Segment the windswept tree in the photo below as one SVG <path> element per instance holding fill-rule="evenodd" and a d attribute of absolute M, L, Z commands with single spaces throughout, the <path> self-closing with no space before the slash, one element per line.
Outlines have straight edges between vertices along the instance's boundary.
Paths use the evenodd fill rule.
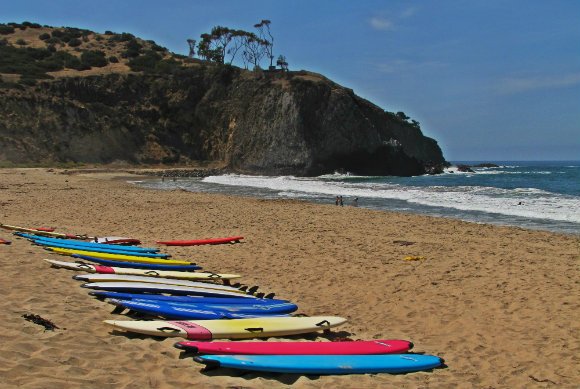
<path fill-rule="evenodd" d="M 286 57 L 282 55 L 279 55 L 276 65 L 280 67 L 280 69 L 284 71 L 288 71 L 288 64 L 286 60 Z"/>
<path fill-rule="evenodd" d="M 243 45 L 243 38 L 248 34 L 247 31 L 230 29 L 226 27 L 217 26 L 212 28 L 211 32 L 208 34 L 202 34 L 198 47 L 198 55 L 203 58 L 214 62 L 223 63 L 227 62 L 225 57 L 229 55 L 229 64 L 233 63 L 237 53 Z"/>
<path fill-rule="evenodd" d="M 221 26 L 217 26 L 213 27 L 210 33 L 205 33 L 200 36 L 200 40 L 197 46 L 197 54 L 200 58 L 217 63 L 227 63 L 232 64 L 240 50 L 243 63 L 246 69 L 252 64 L 254 69 L 259 68 L 262 60 L 266 55 L 270 61 L 270 69 L 275 68 L 273 65 L 273 37 L 270 30 L 271 21 L 267 20 L 263 20 L 254 26 L 258 30 L 258 34 L 242 30 L 236 30 Z M 188 41 L 190 48 L 190 58 L 195 54 L 195 41 L 190 39 Z M 284 57 L 282 63 L 277 63 L 281 68 L 287 70 L 287 64 Z"/>
<path fill-rule="evenodd" d="M 264 41 L 253 33 L 249 33 L 245 37 L 243 56 L 244 63 L 247 69 L 247 64 L 252 64 L 254 69 L 259 69 L 261 60 L 267 53 L 266 47 L 268 46 L 268 41 Z"/>
<path fill-rule="evenodd" d="M 273 50 L 274 38 L 271 33 L 270 27 L 271 21 L 269 20 L 261 20 L 261 22 L 253 26 L 258 30 L 258 36 L 264 43 L 264 48 L 268 57 L 270 61 L 270 68 L 274 67 L 273 66 L 273 58 L 274 60 Z"/>
<path fill-rule="evenodd" d="M 192 39 L 187 39 L 187 42 L 189 46 L 189 58 L 194 58 L 195 54 L 196 46 L 196 40 Z"/>

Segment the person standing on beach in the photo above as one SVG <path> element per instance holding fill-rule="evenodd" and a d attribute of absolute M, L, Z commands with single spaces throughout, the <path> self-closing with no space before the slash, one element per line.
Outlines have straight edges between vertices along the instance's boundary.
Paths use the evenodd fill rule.
<path fill-rule="evenodd" d="M 340 196 L 339 198 L 339 202 L 340 206 L 343 206 L 343 196 Z"/>
<path fill-rule="evenodd" d="M 339 196 L 336 196 L 335 203 L 336 206 L 338 206 L 340 201 Z"/>

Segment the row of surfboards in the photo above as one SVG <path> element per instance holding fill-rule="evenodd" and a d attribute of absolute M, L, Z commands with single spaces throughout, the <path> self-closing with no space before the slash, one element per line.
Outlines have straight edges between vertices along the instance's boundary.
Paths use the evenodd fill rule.
<path fill-rule="evenodd" d="M 259 371 L 306 374 L 403 373 L 432 369 L 442 366 L 444 361 L 438 356 L 406 353 L 414 346 L 411 342 L 402 340 L 380 340 L 336 342 L 280 341 L 259 341 L 229 342 L 213 341 L 223 339 L 236 340 L 277 337 L 327 331 L 346 322 L 344 318 L 333 316 L 291 316 L 298 308 L 293 302 L 273 298 L 273 294 L 258 293 L 258 288 L 231 283 L 241 275 L 196 271 L 202 268 L 188 260 L 171 259 L 157 248 L 98 243 L 81 240 L 75 235 L 56 236 L 37 235 L 34 229 L 15 233 L 54 253 L 74 257 L 78 262 L 44 259 L 54 267 L 86 272 L 72 277 L 85 283 L 80 286 L 91 290 L 90 294 L 115 305 L 114 313 L 128 312 L 133 315 L 160 318 L 164 320 L 105 320 L 113 329 L 160 337 L 180 337 L 189 340 L 176 343 L 175 347 L 197 355 L 193 359 L 209 368 L 223 367 Z"/>

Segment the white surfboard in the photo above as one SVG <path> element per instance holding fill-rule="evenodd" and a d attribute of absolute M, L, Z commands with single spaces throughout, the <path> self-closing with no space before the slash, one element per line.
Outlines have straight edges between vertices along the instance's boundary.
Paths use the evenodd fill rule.
<path fill-rule="evenodd" d="M 202 288 L 214 289 L 228 291 L 238 293 L 245 293 L 239 289 L 235 287 L 205 282 L 201 282 L 155 277 L 129 275 L 107 274 L 83 274 L 79 275 L 75 275 L 73 278 L 77 280 L 88 282 L 135 282 L 183 286 L 187 287 Z"/>
<path fill-rule="evenodd" d="M 91 289 L 111 291 L 135 293 L 163 293 L 183 295 L 194 295 L 218 297 L 256 298 L 255 296 L 246 294 L 240 291 L 235 292 L 224 290 L 205 288 L 190 287 L 177 285 L 160 284 L 140 282 L 98 282 L 92 283 L 83 284 L 82 287 Z"/>
<path fill-rule="evenodd" d="M 113 267 L 83 263 L 61 261 L 57 261 L 49 259 L 43 259 L 47 262 L 58 268 L 83 271 L 90 273 L 131 275 L 135 275 L 151 277 L 160 277 L 177 279 L 205 281 L 226 280 L 240 278 L 240 275 L 230 274 L 219 274 L 207 272 L 166 271 L 160 270 L 137 269 L 131 268 Z"/>

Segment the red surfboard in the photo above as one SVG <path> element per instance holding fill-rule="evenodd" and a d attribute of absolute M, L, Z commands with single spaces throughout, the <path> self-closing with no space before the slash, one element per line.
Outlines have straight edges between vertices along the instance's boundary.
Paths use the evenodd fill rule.
<path fill-rule="evenodd" d="M 325 342 L 300 342 L 296 341 L 282 342 L 204 342 L 187 341 L 175 343 L 175 347 L 188 351 L 203 354 L 214 354 L 223 355 L 227 354 L 260 355 L 360 355 L 381 354 L 404 353 L 413 348 L 413 343 L 405 340 L 370 340 L 365 341 Z"/>
<path fill-rule="evenodd" d="M 0 244 L 4 244 L 9 245 L 11 244 L 11 242 L 0 238 Z"/>
<path fill-rule="evenodd" d="M 233 237 L 215 238 L 202 239 L 192 240 L 182 240 L 162 241 L 158 241 L 156 243 L 171 246 L 189 246 L 202 245 L 213 244 L 236 243 L 240 241 L 244 237 L 240 236 L 231 236 Z"/>

